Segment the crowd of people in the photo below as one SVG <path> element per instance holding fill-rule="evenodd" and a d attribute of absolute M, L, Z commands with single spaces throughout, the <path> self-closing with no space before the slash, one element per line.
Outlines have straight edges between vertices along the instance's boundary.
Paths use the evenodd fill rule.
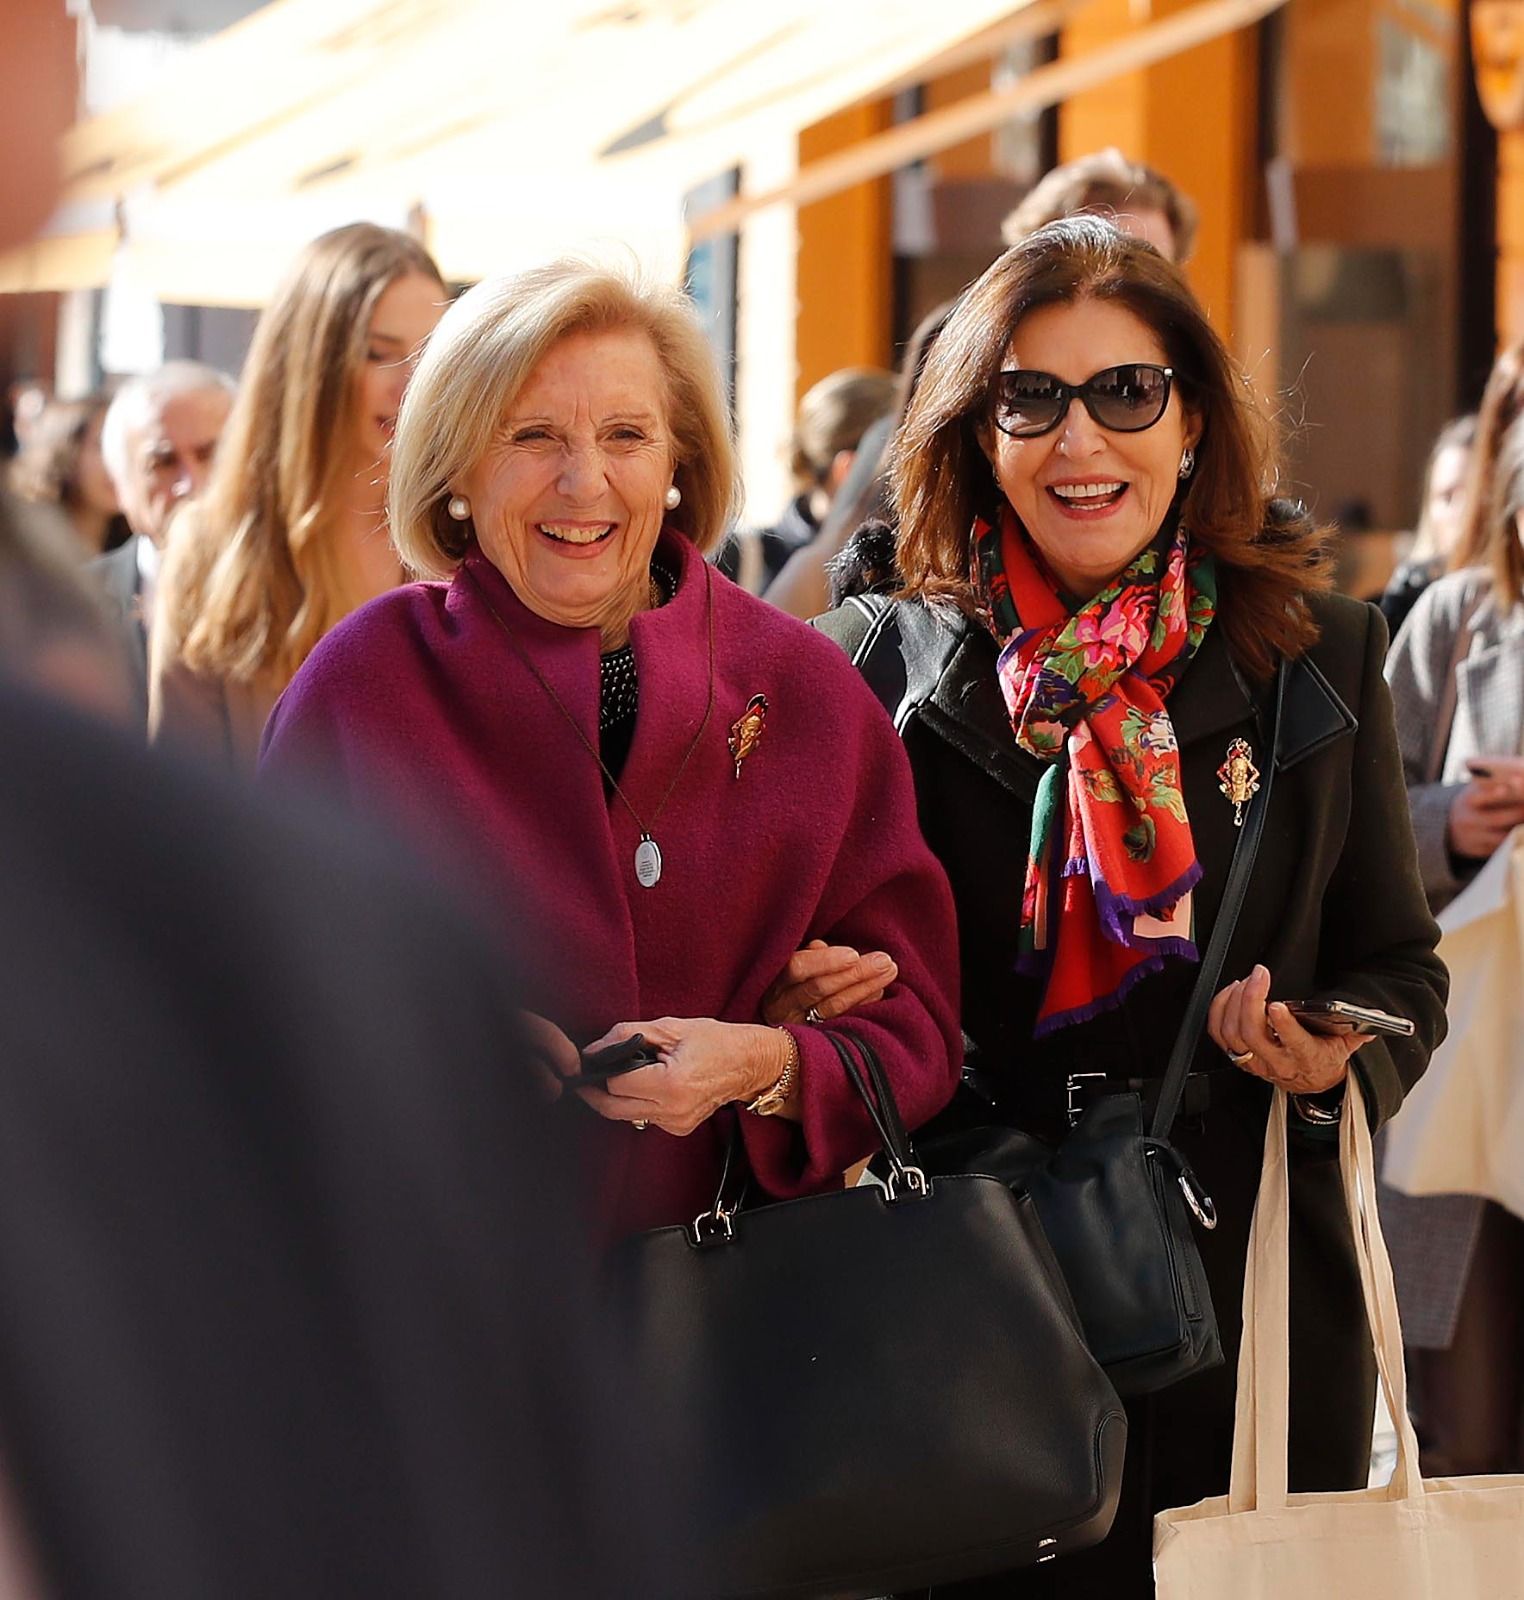
<path fill-rule="evenodd" d="M 1200 1249 L 1225 1360 L 1159 1392 L 1126 1397 L 1128 1447 L 1110 1536 L 1049 1565 L 932 1586 L 934 1595 L 1148 1596 L 1153 1514 L 1226 1489 L 1247 1240 L 1272 1089 L 1293 1104 L 1290 1487 L 1337 1491 L 1367 1481 L 1375 1372 L 1332 1136 L 1352 1071 L 1377 1123 L 1391 1119 L 1444 1035 L 1447 984 L 1434 915 L 1524 819 L 1524 362 L 1504 356 L 1478 416 L 1450 426 L 1434 446 L 1419 537 L 1384 609 L 1402 622 L 1393 648 L 1378 608 L 1334 593 L 1326 536 L 1279 484 L 1274 436 L 1182 272 L 1197 216 L 1173 184 L 1111 151 L 1050 174 L 1010 219 L 999 259 L 917 331 L 900 374 L 853 368 L 807 392 L 791 448 L 796 494 L 774 528 L 738 529 L 739 484 L 721 373 L 684 295 L 621 270 L 562 260 L 449 297 L 439 269 L 411 235 L 360 222 L 315 240 L 264 310 L 239 378 L 180 360 L 37 422 L 0 518 L 0 564 L 35 598 L 0 610 L 0 657 L 10 675 L 151 741 L 158 762 L 216 769 L 238 826 L 255 796 L 306 795 L 472 911 L 442 939 L 513 966 L 515 1004 L 477 1014 L 459 969 L 401 935 L 411 885 L 331 931 L 377 951 L 347 989 L 331 1094 L 367 1096 L 359 1052 L 374 1048 L 393 1112 L 412 1094 L 400 1052 L 435 1028 L 459 1045 L 444 1093 L 469 1096 L 498 1020 L 511 1071 L 553 1104 L 512 1112 L 554 1131 L 587 1250 L 704 1214 L 737 1158 L 769 1202 L 855 1182 L 882 1129 L 842 1071 L 833 1033 L 871 1045 L 902 1117 L 925 1140 L 1015 1129 L 1058 1145 L 1084 1105 L 1111 1094 L 1155 1102 L 1201 957 L 1220 919 L 1235 917 L 1223 980 L 1192 1053 L 1175 1141 L 1216 1208 Z M 1386 1196 L 1429 1471 L 1524 1471 L 1524 1223 L 1487 1201 Z M 1245 813 L 1273 762 L 1275 797 L 1242 911 L 1223 900 Z M 1323 999 L 1379 1009 L 1414 1024 L 1409 1037 L 1319 1032 L 1297 1007 Z M 358 1013 L 391 962 L 408 1030 L 371 1041 Z M 62 1571 L 67 1474 L 29 1531 L 45 1566 Z M 901 618 L 892 718 L 867 658 L 888 610 Z M 422 1096 L 414 1109 L 440 1140 L 484 1147 Z M 269 1029 L 283 1084 L 313 1044 Z M 602 1079 L 598 1053 L 636 1044 L 640 1064 Z M 0 1459 L 15 1425 L 0 1337 Z M 277 926 L 296 968 L 320 941 Z M 22 502 L 50 503 L 58 528 L 35 526 Z M 533 1557 L 575 1564 L 568 1541 Z"/>

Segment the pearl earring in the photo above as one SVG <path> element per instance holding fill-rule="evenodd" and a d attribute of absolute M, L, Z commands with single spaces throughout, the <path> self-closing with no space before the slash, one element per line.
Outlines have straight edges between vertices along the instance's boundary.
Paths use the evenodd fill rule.
<path fill-rule="evenodd" d="M 1178 475 L 1181 480 L 1189 479 L 1194 469 L 1195 459 L 1194 451 L 1191 447 L 1187 447 L 1183 450 L 1178 471 Z"/>
<path fill-rule="evenodd" d="M 664 504 L 668 510 L 675 510 L 681 502 L 682 497 L 681 492 L 674 482 L 667 490 L 664 497 Z"/>
<path fill-rule="evenodd" d="M 469 519 L 471 514 L 470 502 L 465 497 L 457 495 L 449 499 L 447 506 L 447 512 L 452 519 L 463 522 Z"/>

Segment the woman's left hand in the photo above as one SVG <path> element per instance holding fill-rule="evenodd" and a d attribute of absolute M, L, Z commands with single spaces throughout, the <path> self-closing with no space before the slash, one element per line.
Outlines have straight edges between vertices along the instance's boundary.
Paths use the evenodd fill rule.
<path fill-rule="evenodd" d="M 794 954 L 764 996 L 759 1010 L 764 1021 L 776 1027 L 788 1023 L 815 1022 L 834 1019 L 857 1007 L 880 1000 L 898 974 L 897 965 L 886 952 L 860 953 L 848 946 L 830 946 L 816 938 Z"/>
<path fill-rule="evenodd" d="M 1268 969 L 1258 964 L 1248 977 L 1226 987 L 1215 996 L 1209 1010 L 1207 1028 L 1210 1038 L 1244 1070 L 1263 1078 L 1293 1094 L 1310 1095 L 1332 1088 L 1346 1079 L 1348 1059 L 1370 1039 L 1368 1034 L 1319 1035 L 1303 1027 L 1282 1002 L 1267 1003 L 1272 980 Z"/>
<path fill-rule="evenodd" d="M 608 1120 L 647 1124 L 679 1137 L 689 1135 L 725 1104 L 750 1101 L 778 1081 L 789 1059 L 789 1040 L 779 1029 L 760 1025 L 724 1023 L 713 1019 L 667 1018 L 617 1025 L 587 1048 L 590 1052 L 642 1033 L 648 1045 L 660 1051 L 660 1062 L 613 1077 L 605 1087 L 577 1090 L 584 1102 Z"/>

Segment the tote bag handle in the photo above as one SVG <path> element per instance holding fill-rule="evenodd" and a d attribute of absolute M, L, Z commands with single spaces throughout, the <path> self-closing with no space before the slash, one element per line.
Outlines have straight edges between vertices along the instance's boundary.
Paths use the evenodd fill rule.
<path fill-rule="evenodd" d="M 1250 1234 L 1243 1300 L 1243 1331 L 1238 1365 L 1234 1445 L 1228 1500 L 1230 1513 L 1284 1507 L 1287 1502 L 1287 1446 L 1289 1415 L 1289 1175 L 1287 1157 L 1287 1096 L 1276 1089 L 1267 1126 L 1262 1177 Z M 1340 1160 L 1343 1186 L 1382 1390 L 1397 1430 L 1397 1463 L 1387 1494 L 1393 1500 L 1416 1500 L 1423 1496 L 1417 1439 L 1408 1414 L 1401 1332 L 1393 1276 L 1376 1209 L 1375 1166 L 1370 1132 L 1357 1073 L 1350 1067 L 1340 1128 Z"/>

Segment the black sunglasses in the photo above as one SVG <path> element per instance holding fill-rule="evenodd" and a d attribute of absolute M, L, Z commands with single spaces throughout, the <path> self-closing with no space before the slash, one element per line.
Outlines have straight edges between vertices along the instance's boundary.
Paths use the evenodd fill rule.
<path fill-rule="evenodd" d="M 1074 398 L 1079 398 L 1096 424 L 1116 432 L 1143 432 L 1158 422 L 1168 406 L 1174 375 L 1173 368 L 1145 363 L 1129 363 L 1102 369 L 1080 384 L 1066 384 L 1050 373 L 1032 369 L 1001 370 L 995 381 L 993 413 L 996 426 L 1012 438 L 1030 438 L 1044 435 L 1060 425 Z"/>

